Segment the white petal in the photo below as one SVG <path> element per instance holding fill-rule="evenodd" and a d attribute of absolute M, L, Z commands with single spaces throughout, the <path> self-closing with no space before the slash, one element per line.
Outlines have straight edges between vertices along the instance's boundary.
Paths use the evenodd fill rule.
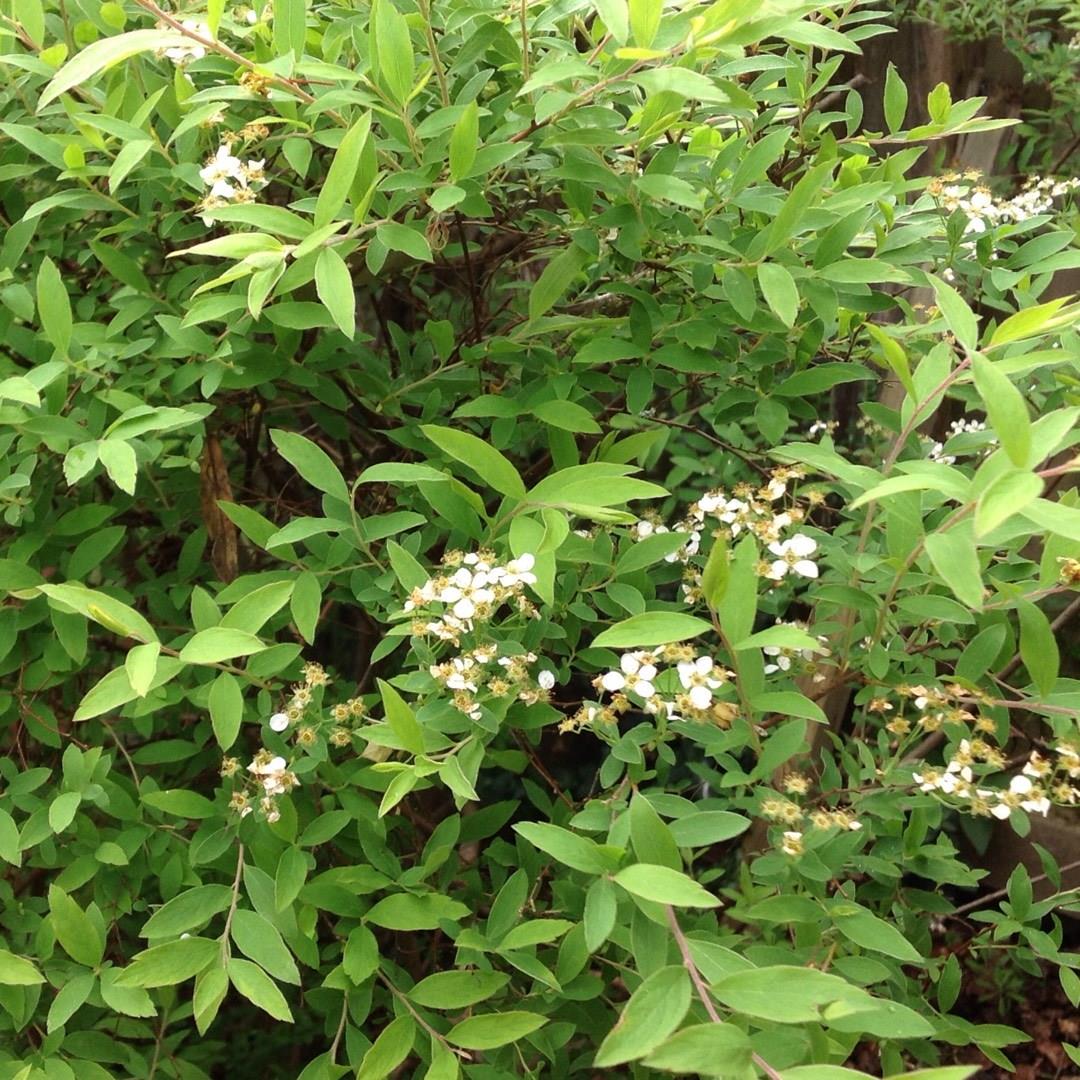
<path fill-rule="evenodd" d="M 539 673 L 537 679 L 538 685 L 545 690 L 551 690 L 555 685 L 556 680 L 553 672 L 549 670 L 544 670 Z"/>
<path fill-rule="evenodd" d="M 786 545 L 777 542 L 773 542 L 768 545 L 768 549 L 773 555 L 784 556 Z"/>
<path fill-rule="evenodd" d="M 817 565 L 813 561 L 806 559 L 795 562 L 793 567 L 794 571 L 803 577 L 812 578 L 817 578 L 819 573 Z"/>
<path fill-rule="evenodd" d="M 796 535 L 787 541 L 788 550 L 801 557 L 806 557 L 814 553 L 818 546 L 816 541 L 805 534 L 796 534 Z"/>
<path fill-rule="evenodd" d="M 779 581 L 783 579 L 787 573 L 789 568 L 787 562 L 783 560 L 777 560 L 772 563 L 768 575 L 771 580 Z"/>
<path fill-rule="evenodd" d="M 656 692 L 652 683 L 647 680 L 639 679 L 634 685 L 633 690 L 639 697 L 648 699 L 654 696 Z"/>
<path fill-rule="evenodd" d="M 620 659 L 620 666 L 623 672 L 628 675 L 637 674 L 641 665 L 638 655 L 634 653 L 624 653 Z"/>
<path fill-rule="evenodd" d="M 272 715 L 269 720 L 269 727 L 276 732 L 283 732 L 289 727 L 289 717 L 284 713 L 279 712 Z"/>
<path fill-rule="evenodd" d="M 475 607 L 472 600 L 468 598 L 462 597 L 455 604 L 452 610 L 455 616 L 461 619 L 471 619 L 475 613 Z"/>
<path fill-rule="evenodd" d="M 462 590 L 454 586 L 446 586 L 438 595 L 438 600 L 443 603 L 454 603 L 458 601 L 462 598 Z"/>
<path fill-rule="evenodd" d="M 999 804 L 991 809 L 992 816 L 1002 820 L 1008 819 L 1011 814 L 1011 808 L 1004 804 Z"/>
<path fill-rule="evenodd" d="M 614 693 L 624 688 L 626 682 L 625 678 L 621 672 L 614 671 L 610 671 L 605 674 L 601 680 L 601 685 L 606 691 Z"/>
<path fill-rule="evenodd" d="M 690 689 L 688 696 L 695 709 L 704 710 L 710 707 L 712 703 L 712 695 L 709 689 L 704 686 L 696 686 Z"/>

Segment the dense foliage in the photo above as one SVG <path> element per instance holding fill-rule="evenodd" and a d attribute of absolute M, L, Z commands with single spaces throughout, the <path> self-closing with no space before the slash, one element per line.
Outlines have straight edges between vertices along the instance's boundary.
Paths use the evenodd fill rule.
<path fill-rule="evenodd" d="M 926 146 L 998 125 L 939 85 L 916 127 L 897 71 L 884 79 L 886 132 L 864 130 L 862 99 L 837 74 L 888 13 L 795 0 L 639 1 L 303 0 L 162 10 L 151 0 L 16 0 L 1 25 L 0 479 L 0 725 L 0 1078 L 454 1076 L 687 1075 L 841 1080 L 857 1047 L 872 1047 L 881 1072 L 960 1080 L 971 1070 L 943 1065 L 955 1047 L 976 1047 L 1000 1066 L 1026 1033 L 955 1012 L 964 972 L 977 964 L 1059 984 L 1080 1005 L 1080 954 L 1068 951 L 1059 909 L 1080 907 L 1045 848 L 1038 881 L 1018 865 L 1003 892 L 980 902 L 971 850 L 1080 800 L 1080 679 L 1058 657 L 1080 584 L 1078 304 L 1045 297 L 1057 271 L 1080 266 L 1069 178 L 1037 177 L 993 193 L 972 173 L 909 179 Z"/>

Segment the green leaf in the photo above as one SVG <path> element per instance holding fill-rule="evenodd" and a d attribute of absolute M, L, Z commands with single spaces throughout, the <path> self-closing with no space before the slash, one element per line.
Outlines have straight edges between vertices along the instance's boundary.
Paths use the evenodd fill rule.
<path fill-rule="evenodd" d="M 377 238 L 388 250 L 401 252 L 419 261 L 432 261 L 433 257 L 428 241 L 422 232 L 409 226 L 396 222 L 385 222 L 377 226 L 376 233 Z"/>
<path fill-rule="evenodd" d="M 143 926 L 139 935 L 148 939 L 172 937 L 204 925 L 215 915 L 226 910 L 230 906 L 233 891 L 228 886 L 220 884 L 207 884 L 188 889 L 169 900 L 155 911 Z"/>
<path fill-rule="evenodd" d="M 131 687 L 139 697 L 145 697 L 149 691 L 157 671 L 161 648 L 158 642 L 154 641 L 131 648 L 125 658 L 125 670 Z"/>
<path fill-rule="evenodd" d="M 59 70 L 43 91 L 39 99 L 37 109 L 38 113 L 51 101 L 77 86 L 84 86 L 99 72 L 142 52 L 161 50 L 191 43 L 188 39 L 176 31 L 163 29 L 147 29 L 133 31 L 97 40 L 77 54 Z"/>
<path fill-rule="evenodd" d="M 376 903 L 364 916 L 366 921 L 386 929 L 403 931 L 430 930 L 436 929 L 442 920 L 457 921 L 469 914 L 469 909 L 463 904 L 438 894 L 417 895 L 402 893 L 386 897 Z"/>
<path fill-rule="evenodd" d="M 972 352 L 977 348 L 979 332 L 977 319 L 969 306 L 953 287 L 935 277 L 928 275 L 935 294 L 937 305 L 949 328 L 966 351 Z"/>
<path fill-rule="evenodd" d="M 344 950 L 342 962 L 346 974 L 354 984 L 359 985 L 369 978 L 379 968 L 380 960 L 378 943 L 372 931 L 361 924 L 350 931 Z"/>
<path fill-rule="evenodd" d="M 1026 467 L 1031 450 L 1031 426 L 1028 408 L 1023 396 L 1008 377 L 993 363 L 977 353 L 972 359 L 972 368 L 976 387 L 983 401 L 991 426 L 1013 464 L 1020 468 Z"/>
<path fill-rule="evenodd" d="M 62 985 L 58 991 L 49 1009 L 46 1022 L 46 1030 L 50 1033 L 64 1026 L 86 1001 L 94 987 L 96 979 L 93 973 L 84 971 L 79 973 Z"/>
<path fill-rule="evenodd" d="M 549 1021 L 546 1017 L 526 1011 L 508 1011 L 510 1012 L 477 1015 L 464 1020 L 452 1027 L 446 1036 L 446 1040 L 453 1045 L 469 1050 L 490 1050 L 516 1041 L 537 1030 Z"/>
<path fill-rule="evenodd" d="M 273 18 L 272 22 L 274 51 L 279 58 L 292 52 L 294 59 L 298 60 L 303 54 L 306 30 L 306 0 L 272 0 Z"/>
<path fill-rule="evenodd" d="M 1060 653 L 1054 631 L 1047 617 L 1035 604 L 1022 599 L 1016 604 L 1020 627 L 1020 654 L 1026 669 L 1040 695 L 1047 697 L 1052 693 L 1060 671 Z"/>
<path fill-rule="evenodd" d="M 385 1026 L 364 1055 L 356 1074 L 357 1080 L 384 1080 L 391 1075 L 412 1051 L 416 1030 L 416 1024 L 411 1015 L 401 1015 Z"/>
<path fill-rule="evenodd" d="M 715 539 L 701 576 L 701 590 L 706 603 L 713 612 L 717 611 L 726 593 L 730 577 L 730 552 L 726 541 L 722 536 Z"/>
<path fill-rule="evenodd" d="M 853 1008 L 868 1008 L 875 1003 L 869 994 L 839 977 L 810 968 L 780 965 L 733 973 L 713 983 L 712 988 L 717 998 L 733 1011 L 779 1023 L 803 1023 L 819 1020 L 822 1007 L 839 1002 Z"/>
<path fill-rule="evenodd" d="M 681 1076 L 698 1075 L 703 1077 L 720 1076 L 729 1077 L 746 1075 L 750 1067 L 753 1051 L 748 1035 L 733 1024 L 712 1022 L 694 1025 L 678 1031 L 654 1049 L 642 1062 L 646 1067 L 675 1073 Z M 790 1075 L 789 1069 L 784 1071 L 785 1078 Z"/>
<path fill-rule="evenodd" d="M 384 82 L 399 105 L 404 105 L 411 95 L 415 71 L 415 61 L 407 22 L 390 0 L 377 0 L 373 3 L 372 22 L 377 42 L 378 66 Z"/>
<path fill-rule="evenodd" d="M 668 825 L 676 844 L 680 847 L 706 847 L 726 841 L 742 834 L 749 828 L 751 823 L 749 819 L 727 811 L 701 811 L 676 819 Z"/>
<path fill-rule="evenodd" d="M 593 645 L 599 647 L 624 648 L 647 647 L 687 640 L 713 630 L 711 623 L 697 617 L 677 612 L 644 612 L 617 623 L 594 638 Z"/>
<path fill-rule="evenodd" d="M 5 949 L 0 949 L 0 985 L 13 986 L 31 986 L 38 985 L 44 982 L 44 978 L 32 962 Z"/>
<path fill-rule="evenodd" d="M 884 112 L 887 128 L 890 134 L 894 134 L 902 129 L 906 117 L 908 102 L 908 91 L 894 64 L 890 61 L 887 66 L 884 93 Z"/>
<path fill-rule="evenodd" d="M 666 867 L 643 864 L 636 864 L 619 871 L 614 877 L 614 881 L 633 895 L 655 902 L 675 906 L 698 907 L 715 907 L 721 905 L 719 900 L 686 874 Z"/>
<path fill-rule="evenodd" d="M 182 662 L 192 664 L 213 664 L 251 655 L 264 651 L 268 647 L 256 636 L 244 631 L 217 626 L 198 632 L 180 649 L 179 658 Z"/>
<path fill-rule="evenodd" d="M 61 357 L 67 358 L 73 329 L 71 306 L 66 287 L 54 263 L 47 256 L 42 259 L 36 279 L 37 309 L 45 335 Z"/>
<path fill-rule="evenodd" d="M 386 721 L 405 749 L 418 756 L 424 755 L 425 750 L 423 732 L 412 709 L 389 683 L 379 679 L 377 683 L 383 704 Z"/>
<path fill-rule="evenodd" d="M 371 113 L 366 111 L 348 130 L 339 144 L 317 198 L 314 216 L 315 229 L 319 229 L 333 221 L 344 205 L 356 178 L 365 144 L 370 135 Z M 330 309 L 329 304 L 320 292 L 320 297 Z M 334 250 L 328 246 L 324 251 Z M 345 331 L 350 338 L 351 333 Z"/>
<path fill-rule="evenodd" d="M 503 988 L 509 981 L 509 976 L 501 972 L 465 971 L 457 970 L 438 972 L 426 977 L 409 990 L 407 995 L 413 1002 L 424 1007 L 443 1010 L 453 1010 L 466 1008 L 490 997 Z"/>
<path fill-rule="evenodd" d="M 340 471 L 329 456 L 318 445 L 298 434 L 281 430 L 273 430 L 270 436 L 277 450 L 297 471 L 312 486 L 347 504 L 351 503 L 348 487 Z"/>
<path fill-rule="evenodd" d="M 635 45 L 646 50 L 652 45 L 660 26 L 662 15 L 663 5 L 662 0 L 629 0 L 628 5 L 629 23 Z"/>
<path fill-rule="evenodd" d="M 583 923 L 586 949 L 591 953 L 599 949 L 608 938 L 614 928 L 618 910 L 618 893 L 610 879 L 602 876 L 591 883 L 586 893 Z"/>
<path fill-rule="evenodd" d="M 294 588 L 293 581 L 272 582 L 249 592 L 233 605 L 220 621 L 219 625 L 226 628 L 241 630 L 256 636 L 268 620 L 287 603 Z"/>
<path fill-rule="evenodd" d="M 144 804 L 156 810 L 176 816 L 192 819 L 203 819 L 212 817 L 219 812 L 211 801 L 199 793 L 185 789 L 172 789 L 142 793 L 141 800 Z"/>
<path fill-rule="evenodd" d="M 92 968 L 96 967 L 101 963 L 105 947 L 105 939 L 95 923 L 69 895 L 54 884 L 50 886 L 48 895 L 51 921 L 57 941 L 73 960 Z"/>
<path fill-rule="evenodd" d="M 156 1016 L 157 1009 L 149 994 L 143 988 L 123 986 L 119 983 L 120 969 L 110 968 L 100 972 L 100 990 L 102 998 L 107 1006 L 116 1012 L 129 1017 L 146 1018 Z"/>
<path fill-rule="evenodd" d="M 947 531 L 930 533 L 925 538 L 925 548 L 935 569 L 961 602 L 976 611 L 981 610 L 983 601 L 983 587 L 980 567 L 971 522 L 964 522 Z"/>
<path fill-rule="evenodd" d="M 484 440 L 468 432 L 431 424 L 421 425 L 421 430 L 427 438 L 452 458 L 466 465 L 480 476 L 492 489 L 512 498 L 520 499 L 525 496 L 526 489 L 516 469 L 506 457 Z"/>
<path fill-rule="evenodd" d="M 587 263 L 588 257 L 585 251 L 576 245 L 571 245 L 549 262 L 529 292 L 528 309 L 530 321 L 537 319 L 551 309 L 566 293 L 574 279 Z"/>
<path fill-rule="evenodd" d="M 226 971 L 230 982 L 244 997 L 276 1019 L 291 1023 L 293 1019 L 289 1006 L 274 981 L 255 963 L 237 958 L 231 958 L 226 965 Z"/>
<path fill-rule="evenodd" d="M 319 254 L 315 271 L 315 281 L 317 295 L 342 333 L 351 340 L 355 337 L 356 323 L 355 309 L 356 300 L 351 273 L 341 256 L 334 247 L 325 247 Z"/>
<path fill-rule="evenodd" d="M 296 579 L 292 587 L 290 602 L 290 610 L 294 624 L 304 640 L 310 644 L 314 641 L 322 606 L 322 589 L 318 577 L 310 571 L 304 571 Z"/>
<path fill-rule="evenodd" d="M 196 1028 L 200 1035 L 204 1035 L 216 1016 L 219 1009 L 226 996 L 228 989 L 228 978 L 223 966 L 213 966 L 203 970 L 196 978 L 192 1002 Z"/>
<path fill-rule="evenodd" d="M 639 792 L 635 792 L 631 800 L 629 811 L 630 833 L 635 854 L 640 862 L 662 866 L 678 871 L 682 871 L 683 863 L 679 849 L 670 829 L 660 818 L 650 802 Z"/>
<path fill-rule="evenodd" d="M 77 792 L 68 792 L 55 797 L 49 806 L 48 817 L 50 827 L 54 833 L 61 833 L 71 824 L 78 810 L 81 800 L 81 795 Z"/>
<path fill-rule="evenodd" d="M 882 953 L 906 963 L 921 964 L 926 961 L 919 952 L 895 926 L 857 904 L 844 900 L 834 902 L 830 907 L 830 914 L 835 925 L 844 936 L 863 948 Z"/>
<path fill-rule="evenodd" d="M 1044 486 L 1044 480 L 1030 472 L 1016 470 L 998 475 L 980 495 L 975 508 L 974 531 L 976 538 L 981 538 L 1023 510 L 1042 494 Z"/>
<path fill-rule="evenodd" d="M 450 177 L 455 182 L 468 176 L 475 160 L 479 134 L 479 108 L 475 99 L 466 105 L 452 130 L 449 147 L 449 165 Z"/>
<path fill-rule="evenodd" d="M 530 844 L 571 868 L 590 874 L 608 873 L 612 868 L 611 861 L 600 846 L 590 839 L 578 835 L 560 826 L 538 822 L 522 822 L 514 825 L 514 831 Z"/>
<path fill-rule="evenodd" d="M 595 1068 L 609 1068 L 639 1059 L 657 1048 L 672 1034 L 682 1021 L 689 1009 L 692 991 L 688 971 L 681 965 L 673 965 L 656 970 L 636 989 L 623 1009 L 618 1021 L 602 1042 L 594 1061 Z"/>
<path fill-rule="evenodd" d="M 258 964 L 276 979 L 299 986 L 301 979 L 295 962 L 277 930 L 266 918 L 256 912 L 241 908 L 234 912 L 231 928 L 232 937 L 238 949 L 247 957 Z"/>
<path fill-rule="evenodd" d="M 798 290 L 789 271 L 780 264 L 768 262 L 758 265 L 758 278 L 764 298 L 771 309 L 786 326 L 792 327 L 797 317 L 800 300 Z"/>
<path fill-rule="evenodd" d="M 40 591 L 53 600 L 97 622 L 116 634 L 145 642 L 157 642 L 157 635 L 148 621 L 134 609 L 104 592 L 90 589 L 78 583 L 66 583 L 57 585 L 45 584 L 39 586 Z"/>
<path fill-rule="evenodd" d="M 274 895 L 275 909 L 280 912 L 286 910 L 298 896 L 306 880 L 308 869 L 308 861 L 302 850 L 297 847 L 287 847 L 282 853 L 277 866 L 274 884 Z"/>
<path fill-rule="evenodd" d="M 212 683 L 208 697 L 208 705 L 214 734 L 220 748 L 225 752 L 234 744 L 239 733 L 243 717 L 243 697 L 240 685 L 236 678 L 228 672 L 221 672 Z"/>

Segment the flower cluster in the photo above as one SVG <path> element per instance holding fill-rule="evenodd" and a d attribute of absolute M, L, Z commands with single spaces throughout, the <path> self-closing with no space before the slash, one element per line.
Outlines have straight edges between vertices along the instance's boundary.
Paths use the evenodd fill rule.
<path fill-rule="evenodd" d="M 353 739 L 352 725 L 363 717 L 366 711 L 364 702 L 358 697 L 330 707 L 330 723 L 326 725 L 318 708 L 321 703 L 320 691 L 331 684 L 329 676 L 320 663 L 308 662 L 302 667 L 303 680 L 292 687 L 288 701 L 268 718 L 267 725 L 275 734 L 282 735 L 292 731 L 295 744 L 305 750 L 318 744 L 322 733 L 333 746 L 351 746 Z M 243 777 L 245 785 L 233 793 L 230 806 L 244 818 L 258 807 L 266 821 L 273 822 L 281 818 L 276 799 L 288 794 L 299 782 L 285 758 L 263 747 L 244 769 L 237 758 L 225 758 L 221 768 L 223 778 Z"/>
<path fill-rule="evenodd" d="M 648 713 L 673 721 L 685 719 L 728 727 L 737 714 L 735 706 L 720 693 L 731 686 L 732 673 L 706 655 L 698 655 L 691 645 L 667 645 L 650 651 L 640 650 L 624 653 L 617 668 L 598 675 L 592 684 L 599 692 L 613 695 L 608 708 L 616 717 L 638 703 Z"/>
<path fill-rule="evenodd" d="M 464 554 L 453 550 L 444 556 L 442 562 L 446 572 L 436 575 L 412 591 L 403 608 L 405 612 L 428 609 L 439 604 L 444 610 L 431 618 L 414 618 L 412 629 L 415 636 L 430 636 L 459 645 L 463 634 L 472 631 L 476 623 L 488 622 L 504 604 L 513 603 L 518 611 L 532 617 L 536 615 L 535 609 L 524 593 L 525 586 L 537 584 L 534 572 L 535 556 L 527 553 L 500 565 L 491 551 Z"/>
<path fill-rule="evenodd" d="M 949 212 L 960 211 L 968 218 L 964 234 L 980 234 L 1000 225 L 1022 223 L 1034 217 L 1054 212 L 1054 200 L 1076 189 L 1080 184 L 1080 178 L 1063 179 L 1030 177 L 1020 192 L 1009 198 L 997 198 L 987 187 L 980 183 L 981 175 L 976 169 L 961 173 L 949 173 L 931 180 L 926 190 Z"/>
<path fill-rule="evenodd" d="M 544 667 L 533 677 L 528 666 L 537 662 L 539 658 L 534 652 L 510 656 L 499 656 L 496 645 L 483 645 L 438 664 L 429 665 L 429 673 L 440 686 L 452 692 L 452 702 L 455 708 L 477 721 L 482 715 L 479 695 L 502 699 L 512 696 L 528 705 L 546 701 L 557 680 L 554 672 Z"/>
<path fill-rule="evenodd" d="M 933 442 L 927 456 L 930 460 L 949 465 L 955 464 L 957 458 L 956 454 L 945 454 L 945 443 L 958 436 L 968 434 L 977 434 L 986 430 L 985 422 L 974 420 L 965 420 L 961 419 L 951 422 L 945 442 Z M 989 439 L 991 445 L 996 444 L 997 440 L 994 436 Z"/>
<path fill-rule="evenodd" d="M 905 684 L 895 688 L 902 701 L 900 710 L 885 696 L 874 697 L 864 706 L 868 712 L 884 716 L 894 713 L 885 724 L 886 730 L 897 736 L 905 736 L 916 730 L 925 733 L 939 731 L 945 724 L 960 725 L 979 736 L 996 734 L 997 726 L 991 718 L 977 711 L 980 699 L 985 699 L 985 695 L 974 689 L 956 684 L 948 684 L 944 688 Z M 903 702 L 910 702 L 918 714 L 913 721 L 905 715 Z"/>
<path fill-rule="evenodd" d="M 219 145 L 217 152 L 200 171 L 200 177 L 210 190 L 199 205 L 199 211 L 203 212 L 235 203 L 250 203 L 255 201 L 255 194 L 268 183 L 264 170 L 265 160 L 250 159 L 245 162 L 231 152 L 231 142 L 227 141 Z M 203 217 L 204 222 L 209 224 L 209 218 Z"/>
<path fill-rule="evenodd" d="M 235 790 L 230 800 L 230 808 L 244 818 L 255 811 L 256 805 L 268 823 L 279 821 L 281 815 L 277 800 L 281 796 L 286 795 L 300 783 L 283 756 L 273 754 L 264 748 L 259 750 L 246 768 L 249 790 Z M 222 767 L 222 775 L 226 777 L 234 776 L 240 773 L 240 765 L 236 758 L 226 758 Z"/>
<path fill-rule="evenodd" d="M 807 831 L 837 829 L 849 831 L 858 831 L 863 827 L 850 808 L 833 808 L 804 806 L 787 796 L 798 798 L 808 795 L 811 781 L 801 773 L 790 772 L 782 780 L 785 796 L 773 791 L 761 800 L 759 812 L 764 819 L 785 827 L 781 837 L 780 850 L 785 854 L 793 857 L 802 854 L 804 849 L 803 838 Z"/>
<path fill-rule="evenodd" d="M 987 753 L 987 746 L 978 740 L 963 740 L 943 768 L 925 768 L 913 773 L 912 779 L 923 793 L 935 793 L 958 800 L 957 806 L 977 816 L 992 816 L 1005 821 L 1016 808 L 1046 816 L 1053 802 L 1065 805 L 1074 805 L 1080 802 L 1080 789 L 1070 781 L 1080 777 L 1080 751 L 1072 744 L 1062 743 L 1055 748 L 1057 760 L 1053 761 L 1034 751 L 1020 773 L 1011 777 L 1007 788 L 980 787 L 979 780 L 984 778 L 987 770 L 981 770 L 983 775 L 976 779 L 975 768 L 988 764 L 992 770 L 1001 768 L 1006 764 L 999 753 Z"/>
<path fill-rule="evenodd" d="M 183 67 L 195 61 L 203 59 L 207 54 L 207 49 L 202 43 L 193 38 L 189 41 L 158 51 L 158 55 L 169 60 L 177 67 Z M 205 39 L 213 39 L 208 25 L 202 21 L 187 19 L 182 21 L 183 28 L 189 32 Z M 161 24 L 160 29 L 170 29 Z"/>
<path fill-rule="evenodd" d="M 795 669 L 803 674 L 810 674 L 814 683 L 824 682 L 826 675 L 819 669 L 818 656 L 828 657 L 832 654 L 827 644 L 828 638 L 824 635 L 817 635 L 821 647 L 814 649 L 800 649 L 777 646 L 764 646 L 761 651 L 769 660 L 764 667 L 764 674 L 787 673 Z M 777 620 L 777 625 L 787 625 L 806 631 L 805 624 L 795 622 L 784 624 Z"/>

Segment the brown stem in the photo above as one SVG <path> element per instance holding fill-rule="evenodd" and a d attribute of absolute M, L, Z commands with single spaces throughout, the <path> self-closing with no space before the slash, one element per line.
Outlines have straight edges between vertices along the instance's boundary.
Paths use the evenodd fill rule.
<path fill-rule="evenodd" d="M 667 920 L 679 949 L 683 963 L 690 977 L 696 991 L 711 1021 L 715 1023 L 723 1022 L 692 956 L 688 941 L 681 929 L 674 909 L 669 905 L 665 905 Z M 771 1080 L 782 1080 L 782 1075 L 759 1055 L 755 1052 L 751 1054 L 753 1062 Z"/>

